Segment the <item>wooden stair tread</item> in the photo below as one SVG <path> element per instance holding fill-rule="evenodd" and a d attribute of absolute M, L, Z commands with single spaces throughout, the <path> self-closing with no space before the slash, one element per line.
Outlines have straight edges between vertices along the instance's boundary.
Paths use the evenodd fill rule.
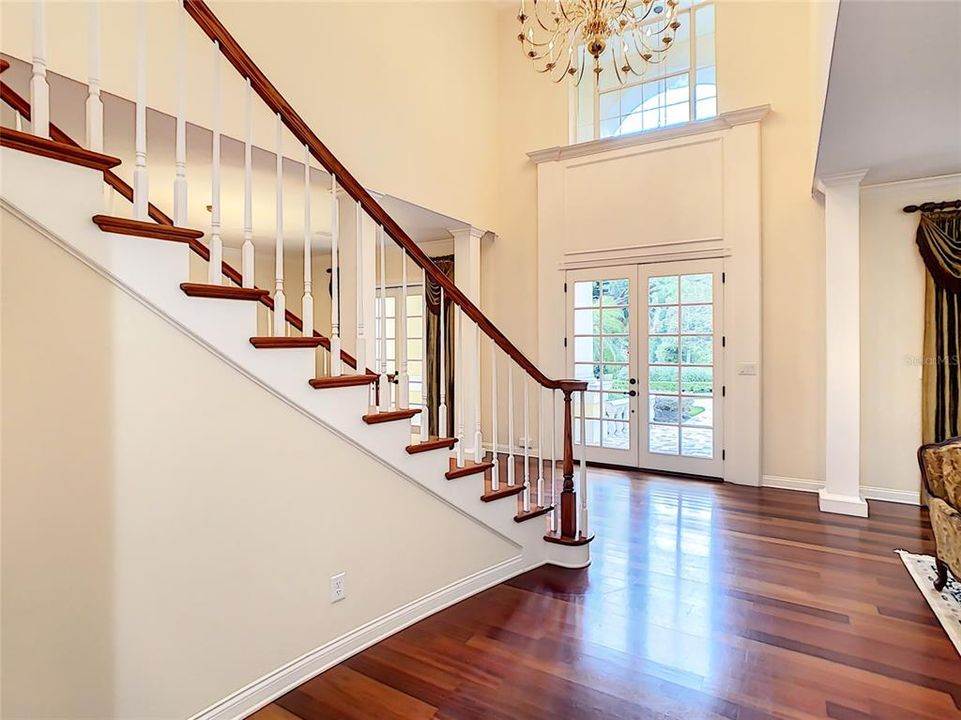
<path fill-rule="evenodd" d="M 247 288 L 199 283 L 181 283 L 180 287 L 188 296 L 195 297 L 252 301 L 259 301 L 270 293 L 266 290 L 253 288 Z"/>
<path fill-rule="evenodd" d="M 495 491 L 491 490 L 487 490 L 480 498 L 483 502 L 490 502 L 507 497 L 510 497 L 518 494 L 524 491 L 524 484 L 516 484 L 513 486 L 509 486 L 504 483 L 502 483 L 499 489 Z"/>
<path fill-rule="evenodd" d="M 484 473 L 493 467 L 493 463 L 485 461 L 478 463 L 469 460 L 465 460 L 465 466 L 461 468 L 457 467 L 455 458 L 451 458 L 450 463 L 450 469 L 444 474 L 448 480 L 452 480 L 471 475 Z"/>
<path fill-rule="evenodd" d="M 251 345 L 259 349 L 305 348 L 314 348 L 320 346 L 326 346 L 326 338 L 319 336 L 278 336 L 274 337 L 266 336 L 256 336 L 250 338 Z"/>
<path fill-rule="evenodd" d="M 514 521 L 519 523 L 538 517 L 543 516 L 551 512 L 554 508 L 554 506 L 547 506 L 543 507 L 532 507 L 528 512 L 520 511 L 514 516 Z"/>
<path fill-rule="evenodd" d="M 438 449 L 444 449 L 451 450 L 457 442 L 457 438 L 443 438 L 433 437 L 426 441 L 411 444 L 407 446 L 406 450 L 409 454 L 413 454 L 430 451 Z"/>
<path fill-rule="evenodd" d="M 360 375 L 352 375 L 330 376 L 319 377 L 311 379 L 309 383 L 314 389 L 322 389 L 357 386 L 368 385 L 376 381 L 378 377 L 376 374 L 362 374 Z"/>
<path fill-rule="evenodd" d="M 121 164 L 121 160 L 115 157 L 87 150 L 80 147 L 52 140 L 2 126 L 0 130 L 0 145 L 9 148 L 101 171 L 106 171 Z"/>
<path fill-rule="evenodd" d="M 105 215 L 96 215 L 92 219 L 102 231 L 141 237 L 188 243 L 203 237 L 203 231 L 162 224 L 150 221 L 144 221 Z"/>
<path fill-rule="evenodd" d="M 558 531 L 545 534 L 543 539 L 548 542 L 558 544 L 570 546 L 581 546 L 590 543 L 594 538 L 593 534 L 587 537 L 581 534 L 580 534 L 575 538 L 563 538 Z"/>
<path fill-rule="evenodd" d="M 377 424 L 387 422 L 409 419 L 422 411 L 419 409 L 402 409 L 398 410 L 366 414 L 362 418 L 366 424 Z"/>

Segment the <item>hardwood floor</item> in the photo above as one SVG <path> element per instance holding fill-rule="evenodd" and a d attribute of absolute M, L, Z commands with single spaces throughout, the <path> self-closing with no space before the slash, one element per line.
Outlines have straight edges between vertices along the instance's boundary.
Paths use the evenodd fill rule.
<path fill-rule="evenodd" d="M 592 566 L 582 572 L 543 567 L 478 595 L 410 627 L 297 688 L 252 717 L 258 720 L 329 720 L 343 718 L 550 719 L 614 718 L 763 720 L 769 718 L 832 718 L 836 720 L 901 720 L 961 718 L 961 661 L 893 549 L 932 552 L 931 533 L 924 510 L 873 501 L 869 520 L 818 513 L 815 495 L 601 470 L 591 470 L 592 521 L 596 532 Z"/>

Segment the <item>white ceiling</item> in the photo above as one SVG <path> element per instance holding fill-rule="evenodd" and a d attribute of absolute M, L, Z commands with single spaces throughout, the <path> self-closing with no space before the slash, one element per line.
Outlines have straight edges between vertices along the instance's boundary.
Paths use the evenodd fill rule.
<path fill-rule="evenodd" d="M 150 181 L 150 201 L 168 215 L 172 215 L 173 199 L 175 118 L 148 109 L 147 161 Z M 188 226 L 207 231 L 211 216 L 206 208 L 211 203 L 211 131 L 188 123 L 187 137 Z M 244 169 L 243 142 L 223 135 L 221 145 L 222 188 L 221 192 L 222 238 L 227 247 L 240 247 L 242 243 Z M 273 151 L 255 147 L 252 153 L 253 182 L 252 205 L 254 246 L 269 249 L 274 247 L 276 231 L 276 155 Z M 450 239 L 452 230 L 466 228 L 469 224 L 413 204 L 400 198 L 371 191 L 382 205 L 416 243 Z M 291 248 L 302 247 L 304 232 L 304 178 L 303 153 L 289 133 L 285 133 L 284 159 L 284 245 Z M 132 179 L 134 160 L 134 105 L 128 100 L 104 92 L 105 152 L 124 160 L 115 172 L 129 183 Z M 50 72 L 52 121 L 77 141 L 83 142 L 86 86 Z M 311 225 L 317 249 L 329 248 L 330 211 L 328 174 L 313 162 L 311 174 Z M 4 81 L 24 97 L 28 97 L 29 64 L 10 57 L 11 68 L 4 73 Z M 129 215 L 132 210 L 129 203 L 121 199 L 112 211 L 119 215 Z"/>
<path fill-rule="evenodd" d="M 816 168 L 816 177 L 867 169 L 864 185 L 961 172 L 961 1 L 918 0 L 894 2 L 875 0 L 841 0 Z"/>

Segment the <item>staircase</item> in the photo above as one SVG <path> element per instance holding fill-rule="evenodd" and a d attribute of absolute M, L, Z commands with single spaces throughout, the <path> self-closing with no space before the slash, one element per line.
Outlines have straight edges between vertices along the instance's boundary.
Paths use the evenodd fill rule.
<path fill-rule="evenodd" d="M 122 161 L 103 153 L 103 119 L 98 52 L 92 52 L 83 146 L 51 119 L 42 3 L 36 3 L 29 101 L 5 82 L 0 83 L 0 100 L 15 113 L 15 127 L 0 127 L 3 206 L 103 274 L 285 402 L 521 546 L 525 569 L 546 563 L 581 568 L 591 560 L 585 465 L 581 461 L 578 488 L 574 472 L 574 406 L 588 388 L 585 381 L 548 378 L 503 334 L 410 237 L 323 144 L 202 0 L 186 0 L 179 9 L 181 32 L 190 20 L 208 38 L 215 60 L 209 229 L 187 228 L 186 123 L 181 102 L 176 125 L 176 170 L 172 216 L 150 202 L 148 186 L 163 179 L 148 176 L 144 52 L 134 59 L 139 77 L 133 183 L 127 183 L 115 171 Z M 223 259 L 220 119 L 226 110 L 219 99 L 224 58 L 246 83 L 244 239 L 239 270 Z M 252 165 L 251 104 L 256 97 L 276 119 L 277 151 L 275 280 L 273 289 L 256 287 L 251 217 L 255 196 Z M 326 185 L 318 190 L 330 204 L 330 267 L 345 270 L 341 230 L 352 218 L 358 237 L 365 222 L 375 224 L 374 257 L 363 257 L 365 242 L 355 241 L 353 276 L 332 272 L 330 330 L 328 336 L 315 329 L 312 260 L 321 250 L 312 245 L 311 198 L 320 172 Z M 453 377 L 469 402 L 448 402 L 445 382 L 438 382 L 438 402 L 412 406 L 406 316 L 409 290 L 419 277 L 425 312 L 452 320 L 439 322 L 439 347 L 453 350 L 430 358 L 440 378 Z M 291 311 L 292 299 L 285 294 L 284 259 L 290 237 L 283 224 L 283 203 L 304 203 L 304 292 L 301 316 Z M 403 274 L 397 322 L 399 357 L 388 357 L 385 266 L 388 253 L 399 256 Z M 283 147 L 292 139 L 303 152 L 303 197 L 285 198 Z M 131 204 L 131 218 L 106 212 L 105 186 Z M 181 100 L 188 59 L 183 34 L 178 39 L 177 81 Z M 340 326 L 345 303 L 356 302 L 354 327 Z M 191 276 L 191 256 L 205 264 L 205 278 Z M 539 441 L 533 448 L 530 426 L 535 419 Z M 474 337 L 472 357 L 464 350 L 466 337 Z M 142 10 L 135 33 L 147 32 Z M 490 398 L 486 419 L 481 416 L 482 398 Z M 482 372 L 481 352 L 489 352 L 486 373 Z M 427 298 L 431 291 L 440 295 L 433 308 Z M 519 447 L 517 425 L 522 423 L 524 443 Z M 427 363 L 426 337 L 419 350 Z M 345 283 L 362 290 L 344 293 Z M 362 319 L 374 316 L 373 328 Z M 0 73 L 11 65 L 3 59 Z"/>

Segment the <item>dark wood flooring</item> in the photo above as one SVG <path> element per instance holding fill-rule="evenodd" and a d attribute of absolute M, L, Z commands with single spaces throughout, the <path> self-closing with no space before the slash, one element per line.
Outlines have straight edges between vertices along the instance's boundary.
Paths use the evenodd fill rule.
<path fill-rule="evenodd" d="M 871 501 L 869 520 L 818 513 L 815 495 L 603 470 L 591 470 L 592 523 L 596 532 L 591 567 L 581 572 L 544 567 L 504 583 L 437 614 L 364 651 L 296 689 L 252 717 L 258 720 L 328 720 L 351 718 L 542 719 L 623 718 L 764 720 L 769 718 L 857 720 L 961 719 L 961 661 L 893 549 L 932 552 L 931 532 L 923 509 Z"/>

